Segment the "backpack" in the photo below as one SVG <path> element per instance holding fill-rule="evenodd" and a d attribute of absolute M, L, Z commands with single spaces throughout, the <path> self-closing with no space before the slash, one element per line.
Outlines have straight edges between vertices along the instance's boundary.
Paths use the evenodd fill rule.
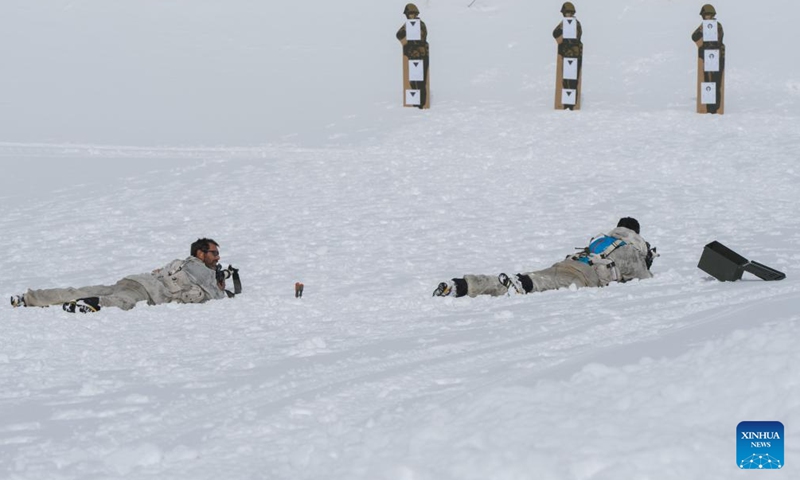
<path fill-rule="evenodd" d="M 586 264 L 592 266 L 598 275 L 603 286 L 613 281 L 619 281 L 620 277 L 619 271 L 613 260 L 607 257 L 616 249 L 627 244 L 623 240 L 613 237 L 601 234 L 591 240 L 589 245 L 576 254 L 571 256 L 572 259 Z"/>

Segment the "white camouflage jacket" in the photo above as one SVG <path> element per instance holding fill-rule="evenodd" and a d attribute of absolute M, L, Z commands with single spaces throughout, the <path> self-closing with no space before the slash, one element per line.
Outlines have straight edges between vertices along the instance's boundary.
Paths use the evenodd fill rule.
<path fill-rule="evenodd" d="M 619 273 L 619 281 L 625 282 L 634 279 L 642 279 L 651 278 L 652 274 L 647 267 L 646 260 L 648 252 L 647 242 L 640 235 L 629 229 L 624 227 L 617 227 L 607 233 L 608 236 L 617 238 L 625 242 L 625 245 L 617 248 L 608 255 L 609 259 L 613 260 Z"/>
<path fill-rule="evenodd" d="M 215 271 L 209 268 L 200 260 L 193 255 L 183 260 L 177 259 L 151 273 L 128 276 L 126 279 L 134 281 L 142 285 L 148 293 L 152 300 L 149 304 L 157 304 L 174 302 L 181 303 L 202 303 L 209 300 L 226 298 L 226 294 L 217 284 Z"/>

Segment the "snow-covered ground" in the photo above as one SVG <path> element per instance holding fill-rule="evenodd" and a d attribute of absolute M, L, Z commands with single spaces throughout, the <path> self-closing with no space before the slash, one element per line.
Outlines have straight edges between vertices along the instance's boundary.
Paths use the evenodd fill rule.
<path fill-rule="evenodd" d="M 559 2 L 425 0 L 418 3 L 431 34 L 433 107 L 425 112 L 400 107 L 400 50 L 393 34 L 402 23 L 402 4 L 358 0 L 345 4 L 313 0 L 277 5 L 245 0 L 137 2 L 7 0 L 0 8 L 0 163 L 0 219 L 6 268 L 0 282 L 3 297 L 32 288 L 109 283 L 186 256 L 192 240 L 207 235 L 221 242 L 222 263 L 241 267 L 245 293 L 238 298 L 199 305 L 140 306 L 128 312 L 107 308 L 94 315 L 68 315 L 59 308 L 0 310 L 0 478 L 20 479 L 559 479 L 728 479 L 757 473 L 737 472 L 736 425 L 743 420 L 776 420 L 786 426 L 785 478 L 793 478 L 800 461 L 800 287 L 799 283 L 800 67 L 775 45 L 787 45 L 800 5 L 780 0 L 714 3 L 725 27 L 729 58 L 725 116 L 694 114 L 695 48 L 690 39 L 701 4 L 663 0 L 616 0 L 576 3 L 586 46 L 583 111 L 551 111 Z M 437 282 L 468 273 L 517 272 L 548 266 L 628 214 L 641 220 L 643 236 L 661 251 L 652 279 L 604 288 L 491 298 L 430 298 Z M 713 240 L 788 274 L 782 282 L 763 282 L 747 274 L 741 282 L 719 284 L 695 267 L 705 244 Z M 296 280 L 306 284 L 302 300 L 292 296 Z"/>

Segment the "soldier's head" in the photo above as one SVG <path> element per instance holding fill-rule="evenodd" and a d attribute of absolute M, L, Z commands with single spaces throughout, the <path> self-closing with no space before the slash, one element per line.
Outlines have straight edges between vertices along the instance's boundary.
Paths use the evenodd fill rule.
<path fill-rule="evenodd" d="M 414 4 L 412 3 L 408 3 L 405 7 L 403 13 L 409 18 L 415 17 L 419 15 L 419 11 L 418 7 Z"/>
<path fill-rule="evenodd" d="M 640 227 L 639 223 L 635 218 L 629 217 L 623 217 L 618 221 L 617 227 L 624 227 L 629 229 L 633 231 L 638 234 L 640 233 Z"/>
<path fill-rule="evenodd" d="M 571 16 L 575 14 L 576 12 L 575 6 L 570 2 L 566 2 L 562 5 L 561 12 L 564 16 Z"/>
<path fill-rule="evenodd" d="M 191 255 L 203 261 L 206 266 L 211 269 L 215 269 L 220 258 L 218 243 L 209 238 L 201 238 L 191 244 Z"/>
<path fill-rule="evenodd" d="M 714 7 L 710 4 L 704 4 L 701 9 L 700 14 L 704 19 L 708 18 L 708 19 L 712 18 L 716 15 L 716 11 Z"/>

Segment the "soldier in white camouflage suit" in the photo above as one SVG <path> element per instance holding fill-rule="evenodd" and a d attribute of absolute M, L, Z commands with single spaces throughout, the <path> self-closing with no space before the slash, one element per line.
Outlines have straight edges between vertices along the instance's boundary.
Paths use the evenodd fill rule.
<path fill-rule="evenodd" d="M 657 252 L 639 235 L 640 229 L 638 221 L 630 216 L 619 220 L 617 227 L 608 233 L 592 239 L 589 246 L 546 269 L 509 276 L 504 273 L 497 275 L 466 275 L 461 278 L 455 278 L 448 282 L 441 282 L 433 293 L 434 296 L 452 296 L 456 297 L 486 295 L 498 296 L 505 295 L 510 291 L 523 294 L 569 287 L 573 285 L 577 287 L 601 287 L 613 282 L 625 282 L 630 280 L 651 278 L 650 267 Z"/>
<path fill-rule="evenodd" d="M 191 256 L 183 260 L 175 260 L 163 267 L 148 273 L 127 276 L 111 286 L 102 285 L 78 288 L 61 288 L 29 290 L 24 294 L 11 296 L 12 307 L 42 307 L 52 305 L 62 305 L 64 310 L 73 313 L 77 311 L 83 313 L 96 312 L 102 307 L 116 307 L 126 310 L 132 309 L 137 303 L 145 301 L 150 305 L 174 302 L 181 303 L 202 303 L 208 300 L 226 298 L 224 279 L 218 280 L 217 269 L 220 256 L 218 243 L 211 239 L 201 238 L 190 246 Z"/>

